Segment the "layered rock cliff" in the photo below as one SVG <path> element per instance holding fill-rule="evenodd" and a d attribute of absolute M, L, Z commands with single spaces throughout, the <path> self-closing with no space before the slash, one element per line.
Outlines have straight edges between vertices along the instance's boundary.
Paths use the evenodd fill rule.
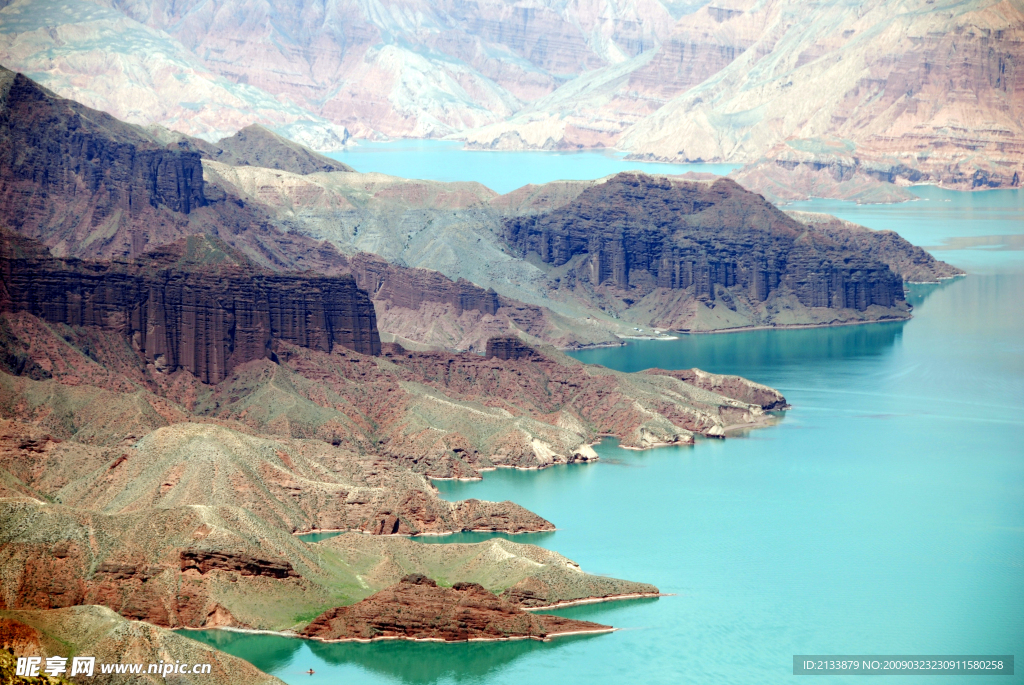
<path fill-rule="evenodd" d="M 202 238 L 188 239 L 133 262 L 84 262 L 55 259 L 39 244 L 7 232 L 0 237 L 0 268 L 3 290 L 0 294 L 0 311 L 29 312 L 51 322 L 113 330 L 128 338 L 139 353 L 161 370 L 187 369 L 205 383 L 219 383 L 238 365 L 270 356 L 273 341 L 278 340 L 329 352 L 339 345 L 364 354 L 379 354 L 380 346 L 373 305 L 351 276 L 330 278 L 305 275 L 262 273 L 249 263 L 189 264 Z"/>
<path fill-rule="evenodd" d="M 512 330 L 522 330 L 543 340 L 568 345 L 592 342 L 594 338 L 577 334 L 543 307 L 530 306 L 455 276 L 452 280 L 435 271 L 411 269 L 367 255 L 346 256 L 322 240 L 354 221 L 367 244 L 389 245 L 397 241 L 393 223 L 408 223 L 395 206 L 409 204 L 409 220 L 423 220 L 422 211 L 445 211 L 495 196 L 478 184 L 433 184 L 349 173 L 348 168 L 254 126 L 216 144 L 131 125 L 50 93 L 22 75 L 5 72 L 0 80 L 0 138 L 9 144 L 0 155 L 0 201 L 8 228 L 41 241 L 58 256 L 110 259 L 136 258 L 155 248 L 190 236 L 209 235 L 238 251 L 269 272 L 313 270 L 332 277 L 351 272 L 377 303 L 383 329 L 402 342 L 481 350 L 487 337 Z M 368 203 L 389 219 L 377 232 L 372 211 L 338 213 L 339 206 L 351 210 Z M 296 230 L 297 216 L 323 230 L 313 237 Z M 354 253 L 365 244 L 338 240 L 339 247 Z M 594 331 L 599 342 L 611 334 Z"/>
<path fill-rule="evenodd" d="M 454 281 L 437 272 L 424 269 L 404 269 L 393 265 L 382 259 L 362 252 L 350 260 L 352 272 L 360 287 L 373 294 L 374 299 L 386 300 L 390 305 L 411 310 L 419 310 L 426 302 L 450 305 L 458 317 L 468 310 L 494 315 L 503 304 L 494 289 L 484 289 L 462 278 Z"/>
<path fill-rule="evenodd" d="M 727 3 L 699 3 L 689 7 L 677 17 L 671 31 L 661 31 L 659 42 L 632 57 L 583 74 L 562 85 L 551 94 L 528 103 L 518 112 L 507 120 L 468 131 L 461 135 L 470 149 L 569 149 L 615 147 L 622 135 L 675 97 L 695 87 L 727 66 L 760 38 L 765 28 L 764 14 L 744 11 L 757 4 L 748 0 L 733 0 Z"/>
<path fill-rule="evenodd" d="M 710 393 L 683 380 L 646 374 L 625 374 L 582 365 L 550 348 L 527 349 L 517 341 L 519 359 L 485 358 L 479 355 L 413 352 L 384 343 L 381 359 L 339 348 L 330 353 L 276 341 L 273 350 L 277 363 L 265 358 L 237 366 L 228 378 L 210 387 L 186 372 L 167 373 L 146 362 L 122 334 L 95 327 L 51 325 L 26 312 L 0 315 L 0 329 L 6 357 L 20 360 L 21 377 L 0 374 L 0 415 L 39 425 L 38 436 L 24 438 L 76 460 L 75 450 L 83 444 L 115 450 L 109 461 L 128 455 L 110 474 L 168 474 L 169 479 L 117 493 L 122 500 L 154 504 L 176 491 L 172 449 L 156 463 L 133 459 L 128 448 L 144 436 L 172 424 L 190 421 L 227 422 L 237 430 L 284 439 L 314 439 L 349 450 L 380 455 L 382 464 L 394 464 L 431 477 L 479 478 L 482 471 L 496 466 L 537 468 L 596 459 L 592 444 L 602 435 L 616 435 L 623 445 L 641 448 L 660 443 L 692 443 L 695 433 L 721 435 L 734 426 L 756 427 L 772 422 L 763 410 L 785 400 L 771 390 L 772 401 L 732 393 L 727 384 Z M 399 532 L 439 532 L 442 526 L 523 531 L 523 522 L 466 502 L 450 518 L 419 496 L 379 502 L 361 495 L 350 509 L 346 499 L 321 499 L 321 488 L 308 484 L 282 489 L 290 506 L 283 512 L 261 498 L 243 500 L 249 508 L 271 507 L 276 518 L 302 529 L 303 524 Z M 84 490 L 74 501 L 106 501 L 98 494 Z M 96 454 L 86 461 L 98 467 Z"/>
<path fill-rule="evenodd" d="M 89 0 L 44 1 L 36 0 L 13 0 L 0 7 L 0 64 L 33 76 L 51 90 L 139 126 L 160 125 L 213 142 L 251 124 L 262 124 L 291 139 L 318 150 L 337 150 L 344 146 L 349 136 L 347 130 L 286 99 L 279 99 L 257 86 L 220 77 L 175 38 L 127 17 L 120 3 L 96 3 Z"/>
<path fill-rule="evenodd" d="M 102 113 L 56 97 L 21 74 L 1 70 L 0 79 L 0 207 L 7 226 L 55 244 L 73 237 L 83 241 L 93 229 L 118 229 L 121 224 L 144 218 L 155 218 L 161 208 L 184 216 L 209 203 L 204 193 L 201 157 L 196 152 L 167 150 L 142 136 L 136 129 Z"/>
<path fill-rule="evenodd" d="M 511 248 L 524 257 L 533 253 L 553 270 L 548 274 L 569 291 L 582 290 L 597 298 L 602 287 L 628 307 L 651 294 L 685 290 L 689 297 L 710 303 L 718 301 L 735 312 L 737 298 L 756 308 L 778 295 L 791 295 L 799 305 L 811 309 L 854 310 L 862 312 L 876 306 L 876 318 L 907 316 L 901 279 L 882 262 L 860 252 L 843 249 L 727 179 L 711 183 L 681 182 L 625 173 L 583 192 L 575 201 L 546 214 L 513 218 L 505 221 L 505 237 Z M 652 325 L 676 326 L 676 313 L 663 310 L 651 321 Z"/>
<path fill-rule="evenodd" d="M 43 79 L 53 89 L 140 124 L 159 123 L 213 140 L 257 120 L 321 150 L 342 145 L 349 125 L 357 136 L 438 137 L 462 132 L 470 146 L 495 149 L 620 147 L 638 158 L 666 161 L 723 161 L 758 165 L 744 174 L 745 181 L 782 199 L 825 193 L 867 201 L 891 201 L 896 195 L 881 175 L 912 183 L 914 178 L 959 188 L 1016 187 L 1022 181 L 1022 8 L 1017 0 L 978 0 L 948 4 L 924 0 L 838 2 L 785 0 L 753 1 L 604 0 L 590 3 L 473 1 L 427 4 L 403 0 L 380 12 L 349 0 L 254 8 L 235 0 L 212 7 L 199 3 L 124 2 L 75 0 L 42 7 L 31 0 L 14 0 L 1 9 L 6 32 L 0 36 L 0 61 Z M 823 149 L 846 146 L 839 158 Z"/>

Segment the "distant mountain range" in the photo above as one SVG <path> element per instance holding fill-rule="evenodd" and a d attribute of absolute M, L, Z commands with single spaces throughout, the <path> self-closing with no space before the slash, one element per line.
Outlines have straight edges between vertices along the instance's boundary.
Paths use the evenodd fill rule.
<path fill-rule="evenodd" d="M 836 0 L 731 0 L 471 1 L 365 3 L 352 0 L 259 4 L 239 0 L 164 2 L 157 0 L 15 0 L 0 9 L 0 63 L 25 73 L 55 91 L 135 124 L 155 124 L 213 141 L 255 122 L 315 149 L 338 149 L 349 137 L 458 137 L 472 147 L 495 149 L 572 149 L 616 146 L 637 158 L 664 161 L 722 161 L 747 165 L 736 177 L 747 187 L 781 200 L 824 194 L 870 202 L 907 199 L 901 186 L 925 181 L 960 188 L 1017 187 L 1024 171 L 1024 0 L 918 0 L 843 2 Z"/>

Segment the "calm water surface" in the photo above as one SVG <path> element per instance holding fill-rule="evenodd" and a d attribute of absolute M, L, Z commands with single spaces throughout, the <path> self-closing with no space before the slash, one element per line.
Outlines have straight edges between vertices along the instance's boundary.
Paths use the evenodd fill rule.
<path fill-rule="evenodd" d="M 793 654 L 1013 654 L 1024 658 L 1024 275 L 1018 239 L 1024 232 L 1024 209 L 1019 192 L 967 195 L 924 188 L 919 202 L 870 208 L 815 200 L 798 208 L 832 212 L 875 228 L 893 228 L 919 245 L 957 248 L 935 252 L 973 274 L 942 285 L 912 287 L 915 316 L 910 322 L 834 328 L 699 336 L 577 353 L 578 359 L 628 371 L 657 366 L 739 374 L 782 390 L 793 406 L 776 426 L 722 441 L 702 440 L 692 447 L 627 452 L 608 440 L 598 447 L 600 463 L 530 472 L 500 470 L 475 483 L 438 482 L 445 498 L 512 499 L 558 524 L 559 531 L 528 539 L 577 560 L 586 571 L 655 583 L 672 597 L 577 607 L 557 613 L 623 627 L 614 634 L 556 640 L 550 643 L 326 645 L 284 638 L 213 631 L 189 634 L 240 656 L 290 683 L 589 683 L 790 683 Z M 987 678 L 944 676 L 940 678 L 884 677 L 886 683 L 981 683 Z M 482 536 L 451 536 L 426 542 L 475 541 Z M 817 676 L 814 683 L 848 683 L 856 679 Z M 1024 682 L 1019 676 L 990 678 L 994 682 Z"/>
<path fill-rule="evenodd" d="M 624 153 L 604 150 L 570 151 L 463 151 L 461 142 L 430 140 L 402 140 L 383 143 L 363 142 L 346 150 L 327 155 L 351 166 L 359 172 L 378 172 L 401 177 L 445 181 L 477 181 L 502 194 L 528 184 L 540 184 L 558 180 L 583 180 L 596 179 L 622 171 L 635 170 L 664 174 L 681 174 L 692 171 L 724 175 L 739 167 L 731 164 L 667 164 L 624 161 Z"/>

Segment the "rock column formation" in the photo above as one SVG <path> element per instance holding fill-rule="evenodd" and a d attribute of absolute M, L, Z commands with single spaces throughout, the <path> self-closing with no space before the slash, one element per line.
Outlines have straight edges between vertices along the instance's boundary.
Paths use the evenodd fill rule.
<path fill-rule="evenodd" d="M 904 300 L 902 280 L 884 264 L 820 238 L 811 237 L 804 226 L 731 181 L 723 179 L 712 184 L 677 182 L 634 174 L 620 174 L 614 179 L 586 190 L 575 202 L 544 215 L 512 218 L 505 222 L 505 239 L 518 254 L 536 253 L 543 262 L 559 268 L 578 255 L 588 255 L 578 273 L 596 287 L 605 284 L 621 289 L 691 289 L 697 298 L 715 300 L 717 285 L 760 303 L 781 287 L 793 293 L 804 306 L 863 310 L 872 305 L 891 307 Z"/>
<path fill-rule="evenodd" d="M 0 236 L 0 312 L 28 312 L 50 322 L 79 326 L 94 326 L 119 332 L 129 338 L 134 348 L 161 371 L 188 370 L 205 383 L 221 382 L 237 365 L 270 356 L 275 339 L 328 353 L 338 345 L 363 354 L 380 354 L 380 343 L 373 304 L 351 275 L 332 277 L 264 273 L 249 265 L 226 264 L 185 268 L 148 258 L 130 262 L 96 262 L 54 259 L 36 242 L 8 234 Z"/>

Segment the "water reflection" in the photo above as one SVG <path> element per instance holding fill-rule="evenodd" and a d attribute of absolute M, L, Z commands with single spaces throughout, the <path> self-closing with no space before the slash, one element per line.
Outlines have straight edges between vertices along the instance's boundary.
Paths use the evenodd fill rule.
<path fill-rule="evenodd" d="M 770 369 L 776 372 L 786 368 L 801 368 L 860 358 L 878 357 L 888 353 L 901 342 L 907 321 L 799 329 L 769 329 L 713 334 L 682 335 L 675 341 L 631 341 L 622 348 L 601 348 L 571 352 L 571 356 L 586 363 L 601 364 L 621 371 L 634 372 L 655 366 L 670 369 L 695 367 L 718 373 L 736 374 L 764 382 L 763 370 Z M 909 284 L 907 291 L 907 301 L 915 308 L 922 306 L 928 298 L 962 280 L 955 279 L 933 284 Z"/>
<path fill-rule="evenodd" d="M 286 668 L 291 664 L 296 654 L 303 646 L 303 640 L 275 635 L 236 632 L 223 630 L 208 630 L 198 631 L 179 631 L 180 634 L 252 663 L 265 672 L 274 673 Z"/>
<path fill-rule="evenodd" d="M 762 367 L 780 367 L 884 354 L 900 340 L 906 321 L 824 328 L 773 330 L 761 330 L 716 334 L 684 335 L 674 341 L 632 341 L 623 348 L 603 348 L 573 352 L 572 356 L 583 362 L 605 365 L 618 370 L 631 372 L 649 368 L 653 358 L 664 368 L 674 369 L 696 367 L 715 372 L 743 374 L 743 370 Z"/>
<path fill-rule="evenodd" d="M 398 641 L 366 644 L 350 643 L 329 644 L 309 642 L 310 649 L 318 658 L 331 665 L 355 664 L 368 671 L 382 674 L 411 685 L 430 684 L 443 680 L 457 682 L 479 682 L 504 669 L 507 665 L 528 655 L 560 649 L 576 643 L 599 639 L 601 636 L 568 636 L 548 642 L 529 640 L 498 642 L 443 644 Z"/>
<path fill-rule="evenodd" d="M 916 308 L 920 306 L 933 294 L 948 288 L 962 279 L 953 279 L 945 280 L 938 283 L 921 283 L 907 284 L 905 292 L 906 300 L 912 307 Z"/>
<path fill-rule="evenodd" d="M 600 635 L 567 636 L 547 642 L 531 640 L 442 644 L 401 641 L 390 641 L 371 643 L 325 643 L 272 635 L 239 633 L 220 630 L 183 632 L 186 636 L 248 661 L 265 672 L 272 673 L 289 680 L 312 668 L 316 673 L 307 681 L 312 684 L 340 681 L 339 674 L 345 672 L 354 675 L 353 670 L 375 673 L 408 685 L 427 685 L 443 680 L 447 682 L 479 682 L 504 669 L 507 665 L 528 655 L 560 649 L 597 639 Z"/>
<path fill-rule="evenodd" d="M 497 538 L 506 539 L 514 542 L 541 546 L 553 536 L 554 532 L 546 532 L 511 534 L 498 532 L 494 533 L 488 532 L 461 532 L 442 536 L 419 536 L 410 538 L 415 541 L 427 544 L 440 544 L 459 543 L 474 544 Z"/>

